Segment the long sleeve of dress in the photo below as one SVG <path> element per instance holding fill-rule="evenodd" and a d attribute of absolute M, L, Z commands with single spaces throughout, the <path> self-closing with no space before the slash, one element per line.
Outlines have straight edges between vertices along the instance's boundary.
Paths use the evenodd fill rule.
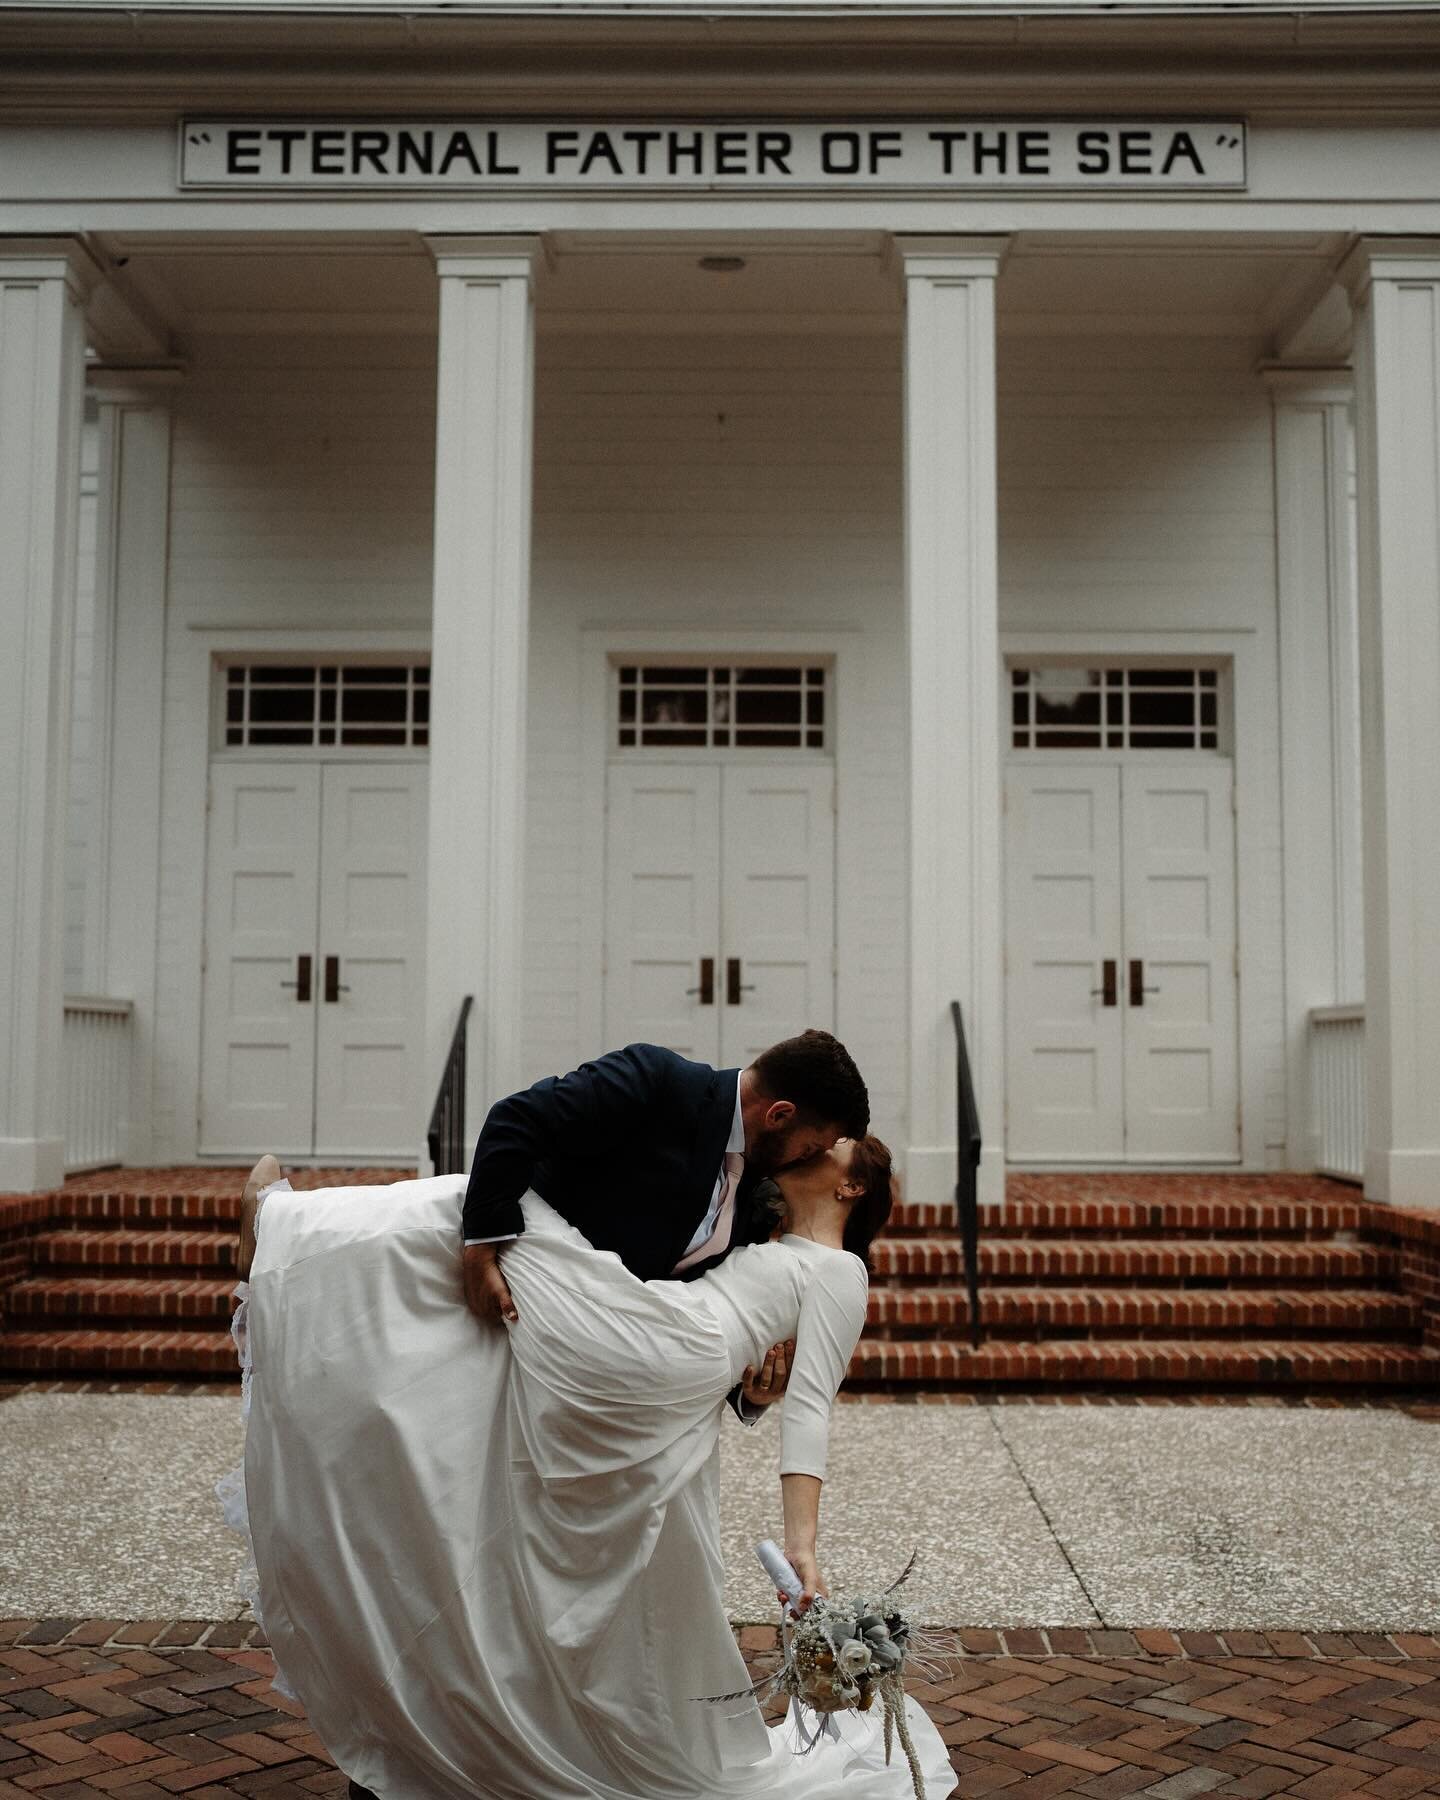
<path fill-rule="evenodd" d="M 801 1300 L 794 1358 L 782 1404 L 780 1474 L 807 1473 L 824 1480 L 830 1411 L 867 1318 L 868 1279 L 863 1263 L 849 1252 L 837 1251 L 825 1256 L 812 1273 Z"/>

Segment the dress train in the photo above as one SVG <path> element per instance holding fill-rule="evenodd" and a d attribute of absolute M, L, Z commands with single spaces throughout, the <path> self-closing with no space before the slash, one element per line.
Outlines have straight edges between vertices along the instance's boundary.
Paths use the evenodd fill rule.
<path fill-rule="evenodd" d="M 385 1800 L 906 1800 L 913 1790 L 903 1754 L 885 1766 L 879 1713 L 838 1715 L 840 1735 L 799 1756 L 792 1721 L 768 1728 L 753 1701 L 706 1702 L 749 1681 L 724 1610 L 718 1486 L 719 1431 L 732 1372 L 723 1334 L 698 1282 L 641 1282 L 530 1192 L 523 1200 L 527 1231 L 506 1249 L 505 1271 L 520 1317 L 506 1328 L 482 1328 L 463 1305 L 458 1224 L 465 1178 L 443 1176 L 380 1187 L 269 1191 L 236 1330 L 248 1408 L 245 1463 L 218 1488 L 230 1522 L 247 1537 L 257 1571 L 250 1592 L 284 1682 L 341 1768 Z M 932 1800 L 956 1785 L 944 1744 L 922 1707 L 909 1698 L 906 1714 Z"/>

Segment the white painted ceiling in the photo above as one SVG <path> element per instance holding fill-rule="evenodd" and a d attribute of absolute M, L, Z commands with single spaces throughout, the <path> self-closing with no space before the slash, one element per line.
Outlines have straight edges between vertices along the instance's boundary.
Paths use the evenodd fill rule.
<path fill-rule="evenodd" d="M 1085 246 L 1068 237 L 1027 234 L 1015 239 L 1001 274 L 997 299 L 1001 330 L 1183 330 L 1266 339 L 1295 321 L 1324 294 L 1345 246 L 1339 237 L 1313 235 L 1265 242 L 1243 237 L 1112 237 Z M 550 239 L 535 284 L 540 324 L 614 328 L 629 321 L 682 327 L 692 321 L 745 324 L 805 321 L 898 330 L 901 304 L 898 268 L 885 238 L 858 236 L 824 254 L 804 243 L 693 237 L 677 248 L 638 245 L 624 252 L 560 234 Z M 327 248 L 109 237 L 100 244 L 120 283 L 183 340 L 210 334 L 324 330 L 430 331 L 436 317 L 436 276 L 420 241 L 334 242 Z M 743 269 L 715 274 L 699 266 L 706 254 L 743 256 Z"/>

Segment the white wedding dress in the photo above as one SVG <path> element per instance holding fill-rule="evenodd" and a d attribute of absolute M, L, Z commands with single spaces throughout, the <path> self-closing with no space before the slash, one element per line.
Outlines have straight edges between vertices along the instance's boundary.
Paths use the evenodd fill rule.
<path fill-rule="evenodd" d="M 530 1192 L 523 1199 L 526 1227 L 502 1260 L 520 1318 L 504 1328 L 482 1326 L 463 1305 L 459 1220 L 466 1180 L 458 1175 L 369 1187 L 268 1191 L 258 1225 L 258 1249 L 236 1322 L 249 1410 L 244 1465 L 219 1485 L 229 1521 L 249 1537 L 259 1579 L 251 1593 L 284 1681 L 341 1769 L 385 1800 L 900 1800 L 914 1791 L 903 1752 L 884 1764 L 879 1708 L 837 1717 L 841 1735 L 799 1755 L 790 1722 L 768 1729 L 753 1700 L 705 1701 L 749 1684 L 724 1608 L 718 1520 L 718 1446 L 726 1393 L 769 1344 L 794 1334 L 798 1343 L 782 1421 L 784 1461 L 823 1475 L 824 1422 L 864 1313 L 864 1272 L 856 1258 L 795 1236 L 741 1248 L 698 1280 L 642 1282 Z M 952 1793 L 955 1780 L 941 1736 L 913 1697 L 906 1710 L 930 1800 Z M 838 1361 L 820 1406 L 815 1376 Z"/>

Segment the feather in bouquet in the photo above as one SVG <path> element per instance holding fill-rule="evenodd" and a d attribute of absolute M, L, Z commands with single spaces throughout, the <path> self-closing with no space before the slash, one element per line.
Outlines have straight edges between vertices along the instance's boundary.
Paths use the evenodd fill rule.
<path fill-rule="evenodd" d="M 907 1670 L 933 1680 L 943 1673 L 932 1660 L 955 1649 L 949 1634 L 924 1631 L 914 1626 L 892 1597 L 913 1571 L 917 1558 L 913 1553 L 902 1574 L 885 1589 L 837 1598 L 817 1596 L 803 1614 L 787 1606 L 782 1620 L 783 1659 L 779 1669 L 735 1693 L 707 1697 L 718 1702 L 752 1696 L 760 1702 L 781 1691 L 790 1695 L 803 1750 L 811 1749 L 827 1732 L 834 1735 L 833 1714 L 847 1710 L 869 1711 L 878 1697 L 883 1708 L 885 1760 L 888 1766 L 896 1736 L 906 1754 L 917 1800 L 925 1800 L 923 1776 L 906 1721 L 904 1677 Z M 797 1600 L 803 1587 L 784 1554 L 767 1538 L 756 1549 L 762 1564 L 778 1586 Z M 813 1729 L 805 1727 L 803 1708 L 820 1715 Z"/>

